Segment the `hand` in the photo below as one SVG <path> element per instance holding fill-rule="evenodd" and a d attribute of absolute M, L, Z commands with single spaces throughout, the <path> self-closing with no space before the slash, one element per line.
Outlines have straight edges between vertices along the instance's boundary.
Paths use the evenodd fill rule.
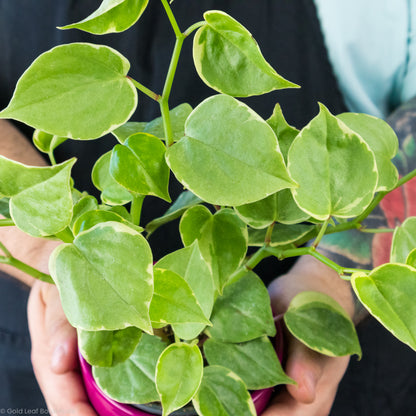
<path fill-rule="evenodd" d="M 349 357 L 328 357 L 312 351 L 298 341 L 286 331 L 285 335 L 287 358 L 285 369 L 286 373 L 297 382 L 297 385 L 289 385 L 275 397 L 262 416 L 324 416 L 329 414 L 337 391 L 338 385 L 342 378 L 348 365 Z M 288 274 L 278 278 L 271 285 L 269 289 L 274 312 L 278 314 L 284 313 L 293 297 L 299 292 L 309 290 L 320 291 L 330 295 L 342 305 L 352 317 L 354 311 L 351 291 L 348 283 L 341 280 L 336 273 L 314 259 L 305 257 L 298 261 L 294 267 Z"/>
<path fill-rule="evenodd" d="M 76 331 L 68 322 L 63 312 L 57 288 L 53 285 L 37 281 L 32 288 L 28 304 L 28 316 L 32 345 L 32 362 L 35 374 L 51 415 L 58 416 L 97 416 L 88 401 L 78 369 Z"/>

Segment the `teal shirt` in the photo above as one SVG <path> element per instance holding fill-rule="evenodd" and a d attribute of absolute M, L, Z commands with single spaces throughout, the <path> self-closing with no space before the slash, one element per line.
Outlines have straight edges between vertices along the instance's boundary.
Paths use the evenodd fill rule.
<path fill-rule="evenodd" d="M 346 104 L 350 111 L 367 113 L 379 117 L 384 118 L 401 104 L 416 96 L 416 0 L 314 0 L 316 5 L 328 54 Z"/>

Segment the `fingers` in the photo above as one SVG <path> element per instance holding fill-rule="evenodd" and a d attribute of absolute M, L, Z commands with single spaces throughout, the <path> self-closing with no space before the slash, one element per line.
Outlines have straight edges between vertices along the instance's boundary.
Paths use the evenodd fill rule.
<path fill-rule="evenodd" d="M 67 321 L 63 313 L 56 287 L 42 282 L 36 282 L 33 287 L 29 298 L 28 309 L 29 326 L 32 343 L 32 362 L 35 374 L 51 414 L 58 416 L 97 416 L 89 404 L 77 366 L 76 332 Z"/>

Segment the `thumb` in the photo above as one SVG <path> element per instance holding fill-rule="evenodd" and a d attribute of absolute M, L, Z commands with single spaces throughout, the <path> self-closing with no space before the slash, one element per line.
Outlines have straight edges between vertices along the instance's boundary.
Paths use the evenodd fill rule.
<path fill-rule="evenodd" d="M 317 392 L 318 385 L 324 372 L 324 368 L 328 358 L 311 350 L 295 339 L 291 335 L 288 347 L 288 357 L 286 365 L 286 371 L 287 375 L 296 381 L 297 385 L 288 385 L 287 389 L 289 393 L 297 402 L 307 404 L 314 402 Z"/>
<path fill-rule="evenodd" d="M 76 331 L 69 323 L 64 313 L 56 286 L 42 283 L 40 290 L 42 299 L 44 306 L 44 333 L 49 347 L 50 359 L 50 367 L 53 372 L 57 374 L 62 374 L 77 368 L 77 338 Z"/>

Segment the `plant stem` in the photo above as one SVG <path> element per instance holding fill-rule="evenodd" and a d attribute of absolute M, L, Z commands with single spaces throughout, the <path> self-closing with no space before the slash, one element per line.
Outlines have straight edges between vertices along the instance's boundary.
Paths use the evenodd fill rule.
<path fill-rule="evenodd" d="M 205 21 L 201 21 L 192 25 L 187 29 L 183 32 L 183 34 L 185 37 L 189 36 L 192 32 L 200 27 L 204 26 L 206 23 Z"/>
<path fill-rule="evenodd" d="M 49 151 L 51 152 L 48 152 L 48 156 L 50 160 L 52 166 L 56 165 L 56 162 L 53 151 Z"/>
<path fill-rule="evenodd" d="M 157 94 L 149 89 L 139 82 L 135 80 L 129 76 L 127 76 L 127 77 L 139 91 L 143 92 L 144 94 L 148 96 L 152 99 L 156 101 L 159 101 L 161 97 Z"/>
<path fill-rule="evenodd" d="M 378 229 L 374 228 L 367 228 L 363 227 L 358 229 L 360 230 L 358 231 L 365 233 L 375 233 L 373 234 L 382 233 L 390 233 L 394 232 L 394 229 L 388 228 L 382 228 Z"/>
<path fill-rule="evenodd" d="M 5 219 L 0 219 L 0 227 L 3 226 L 13 226 L 15 225 L 14 221 L 10 218 L 11 219 L 7 218 L 3 218 Z"/>
<path fill-rule="evenodd" d="M 19 260 L 12 256 L 12 255 L 2 242 L 0 242 L 0 248 L 5 255 L 0 257 L 0 263 L 6 264 L 18 269 L 29 275 L 38 279 L 45 282 L 55 284 L 50 275 L 46 274 Z"/>
<path fill-rule="evenodd" d="M 416 169 L 413 170 L 401 178 L 397 183 L 394 189 L 396 189 L 403 185 L 403 184 L 407 182 L 415 177 L 416 177 Z"/>
<path fill-rule="evenodd" d="M 253 270 L 255 266 L 257 266 L 263 259 L 272 255 L 267 249 L 267 245 L 264 245 L 254 253 L 248 260 L 245 264 L 244 264 L 231 275 L 227 283 L 227 285 L 232 283 L 238 280 L 248 272 Z"/>
<path fill-rule="evenodd" d="M 316 248 L 319 244 L 321 240 L 325 234 L 330 220 L 330 216 L 321 226 L 318 234 L 312 245 L 312 247 Z"/>
<path fill-rule="evenodd" d="M 133 194 L 133 199 L 131 205 L 130 213 L 132 217 L 132 220 L 133 224 L 138 225 L 140 224 L 141 215 L 142 207 L 145 196 L 140 194 L 135 194 L 134 196 Z"/>
<path fill-rule="evenodd" d="M 168 17 L 172 27 L 175 33 L 176 37 L 182 36 L 182 34 L 175 17 L 169 4 L 167 1 L 168 0 L 161 0 L 164 8 Z"/>
<path fill-rule="evenodd" d="M 304 255 L 310 255 L 323 263 L 334 270 L 345 280 L 350 280 L 350 277 L 345 275 L 357 272 L 371 273 L 370 271 L 365 269 L 345 268 L 339 265 L 327 257 L 317 251 L 316 251 L 315 247 L 312 246 L 308 247 L 303 247 L 287 249 L 275 248 L 267 248 L 267 251 L 271 254 L 275 256 L 280 260 L 287 258 L 294 257 L 298 257 Z"/>

